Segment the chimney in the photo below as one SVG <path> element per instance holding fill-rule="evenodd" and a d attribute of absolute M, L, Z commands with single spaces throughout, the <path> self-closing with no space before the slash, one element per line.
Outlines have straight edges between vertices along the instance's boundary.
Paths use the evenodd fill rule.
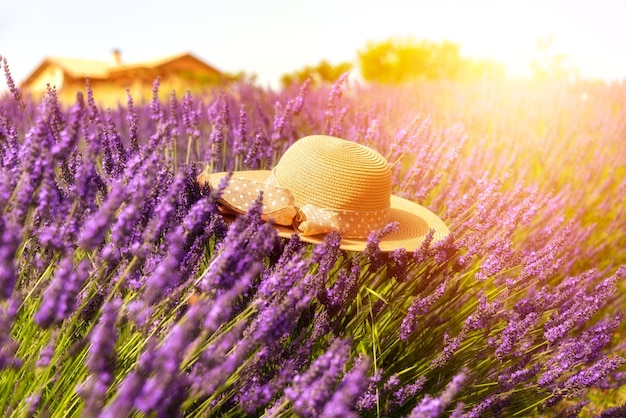
<path fill-rule="evenodd" d="M 122 64 L 121 55 L 121 50 L 116 48 L 112 50 L 113 62 L 116 65 L 120 65 Z"/>

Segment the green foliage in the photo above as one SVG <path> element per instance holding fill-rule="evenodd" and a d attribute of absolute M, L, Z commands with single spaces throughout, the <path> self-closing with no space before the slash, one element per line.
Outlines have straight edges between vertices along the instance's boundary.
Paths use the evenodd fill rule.
<path fill-rule="evenodd" d="M 554 50 L 554 46 L 555 38 L 553 34 L 544 39 L 539 39 L 536 44 L 536 48 L 537 56 L 530 64 L 533 77 L 536 81 L 565 80 L 576 75 L 576 70 L 567 63 L 567 54 L 559 53 Z"/>
<path fill-rule="evenodd" d="M 323 60 L 315 66 L 307 66 L 292 73 L 286 73 L 281 78 L 281 84 L 286 88 L 294 84 L 300 84 L 310 78 L 314 84 L 319 84 L 325 82 L 332 83 L 336 81 L 342 74 L 352 69 L 352 64 L 348 62 L 344 62 L 334 65 L 325 60 Z"/>
<path fill-rule="evenodd" d="M 442 79 L 449 80 L 470 81 L 483 78 L 502 78 L 504 71 L 503 65 L 489 60 L 470 60 L 461 56 L 459 44 L 448 41 L 437 43 L 423 40 L 418 42 L 412 39 L 390 39 L 385 41 L 368 43 L 365 49 L 358 52 L 358 61 L 363 79 L 370 81 L 395 84 L 420 80 L 435 80 Z"/>

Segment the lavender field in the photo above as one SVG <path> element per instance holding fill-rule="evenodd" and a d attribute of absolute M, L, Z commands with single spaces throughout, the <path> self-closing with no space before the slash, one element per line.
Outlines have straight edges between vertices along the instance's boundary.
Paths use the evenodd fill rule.
<path fill-rule="evenodd" d="M 157 79 L 152 100 L 129 97 L 113 108 L 101 107 L 87 84 L 72 106 L 61 105 L 53 87 L 42 101 L 24 97 L 14 85 L 5 59 L 3 66 L 10 92 L 0 99 L 0 410 L 7 416 L 158 416 L 447 417 L 626 416 L 624 320 L 626 267 L 626 84 L 499 82 L 464 84 L 428 82 L 399 87 L 359 84 L 346 73 L 333 85 L 294 85 L 280 93 L 243 82 L 201 94 L 160 91 Z M 195 179 L 201 172 L 272 168 L 288 146 L 304 136 L 323 133 L 352 140 L 376 149 L 387 158 L 392 168 L 394 193 L 428 207 L 442 218 L 452 231 L 448 240 L 434 243 L 427 239 L 417 251 L 380 252 L 377 244 L 384 229 L 371 234 L 364 252 L 341 251 L 338 234 L 331 233 L 320 246 L 278 237 L 272 226 L 260 220 L 261 199 L 247 213 L 228 224 L 216 207 L 220 191 L 201 187 Z"/>

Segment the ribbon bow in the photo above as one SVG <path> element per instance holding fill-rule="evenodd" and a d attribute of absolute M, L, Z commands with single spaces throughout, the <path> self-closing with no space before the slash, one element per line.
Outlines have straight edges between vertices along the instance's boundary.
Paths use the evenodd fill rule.
<path fill-rule="evenodd" d="M 270 220 L 278 225 L 293 226 L 303 235 L 311 235 L 324 234 L 334 230 L 341 230 L 338 213 L 327 209 L 318 208 L 310 204 L 306 204 L 301 207 L 295 206 L 295 200 L 290 191 L 275 184 L 271 180 L 264 182 L 241 178 L 231 178 L 227 186 L 218 202 L 222 211 L 229 213 L 241 214 L 246 213 L 254 199 L 263 191 L 262 219 L 266 221 Z"/>

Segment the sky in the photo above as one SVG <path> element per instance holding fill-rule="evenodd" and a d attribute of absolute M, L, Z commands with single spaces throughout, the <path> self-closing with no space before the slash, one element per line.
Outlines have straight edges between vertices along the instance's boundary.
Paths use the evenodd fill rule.
<path fill-rule="evenodd" d="M 461 46 L 461 55 L 472 58 L 490 58 L 504 63 L 511 75 L 529 74 L 529 62 L 537 56 L 536 41 L 554 36 L 553 52 L 568 55 L 566 63 L 577 67 L 582 76 L 613 80 L 626 78 L 626 1 L 620 0 L 429 0 L 334 0 L 231 0 L 227 1 L 195 0 L 109 0 L 97 2 L 89 0 L 3 0 L 0 17 L 0 54 L 7 58 L 14 78 L 19 84 L 47 56 L 109 60 L 113 49 L 120 49 L 125 63 L 156 59 L 188 51 L 224 72 L 256 74 L 258 82 L 264 86 L 278 87 L 281 75 L 318 63 L 324 59 L 334 64 L 346 61 L 356 62 L 358 51 L 365 49 L 369 41 L 382 41 L 392 38 L 455 42 Z M 5 83 L 0 81 L 0 89 L 6 89 Z"/>

